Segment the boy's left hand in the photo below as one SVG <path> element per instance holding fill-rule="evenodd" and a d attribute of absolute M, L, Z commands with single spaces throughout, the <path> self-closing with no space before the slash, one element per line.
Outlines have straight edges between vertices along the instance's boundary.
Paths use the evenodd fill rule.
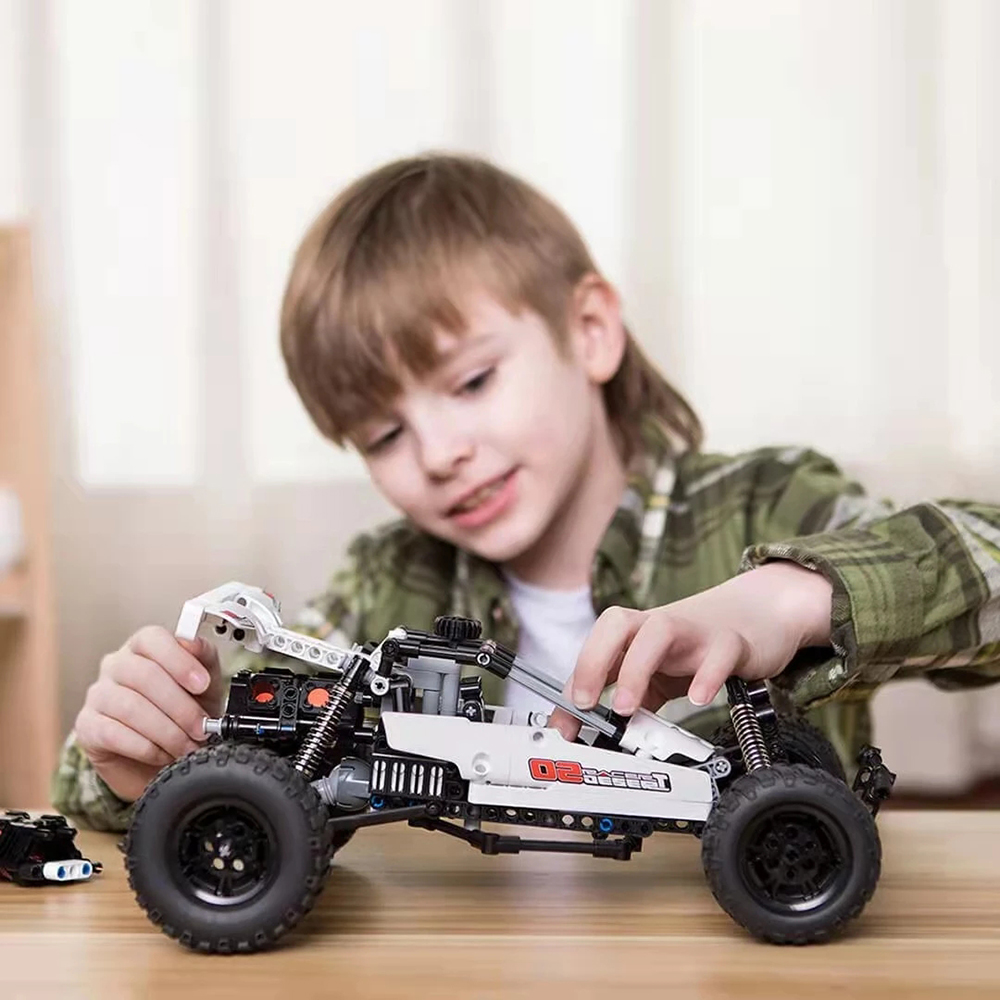
<path fill-rule="evenodd" d="M 822 575 L 785 560 L 766 564 L 681 601 L 645 611 L 613 607 L 601 614 L 582 648 L 574 671 L 565 690 L 579 708 L 594 708 L 607 684 L 618 681 L 611 708 L 623 715 L 630 715 L 639 705 L 655 712 L 667 701 L 686 694 L 697 707 L 709 704 L 731 674 L 750 680 L 767 679 L 780 673 L 800 648 L 829 643 L 832 587 Z M 570 740 L 575 739 L 581 723 L 557 708 L 548 722 Z"/>

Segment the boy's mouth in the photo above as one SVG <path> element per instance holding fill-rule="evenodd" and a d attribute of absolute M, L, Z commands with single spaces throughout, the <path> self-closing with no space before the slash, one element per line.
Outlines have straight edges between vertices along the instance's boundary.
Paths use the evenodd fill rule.
<path fill-rule="evenodd" d="M 516 470 L 511 470 L 501 476 L 479 487 L 448 509 L 447 513 L 449 517 L 473 511 L 487 502 L 502 490 Z"/>

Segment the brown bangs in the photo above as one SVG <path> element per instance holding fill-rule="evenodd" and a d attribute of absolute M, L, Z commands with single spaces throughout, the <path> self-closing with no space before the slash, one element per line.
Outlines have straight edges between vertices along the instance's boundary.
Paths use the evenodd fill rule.
<path fill-rule="evenodd" d="M 467 332 L 465 297 L 476 291 L 486 291 L 512 312 L 518 312 L 526 301 L 524 283 L 477 247 L 449 252 L 433 244 L 422 256 L 414 252 L 392 262 L 383 261 L 377 270 L 366 261 L 349 267 L 319 310 L 315 333 L 318 344 L 336 346 L 316 374 L 327 378 L 326 403 L 331 421 L 340 429 L 339 437 L 345 437 L 359 421 L 384 413 L 401 389 L 401 375 L 419 379 L 431 374 L 440 362 L 438 335 L 441 331 L 460 336 Z M 483 260 L 478 265 L 469 262 L 477 256 Z"/>

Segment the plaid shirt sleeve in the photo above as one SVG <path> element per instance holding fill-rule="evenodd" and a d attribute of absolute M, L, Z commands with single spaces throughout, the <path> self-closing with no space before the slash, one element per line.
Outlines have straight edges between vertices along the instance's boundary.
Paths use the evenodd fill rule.
<path fill-rule="evenodd" d="M 107 786 L 94 769 L 89 759 L 76 740 L 75 732 L 71 731 L 63 746 L 57 766 L 51 780 L 50 795 L 54 807 L 58 812 L 83 818 L 92 829 L 108 831 L 120 831 L 126 828 L 131 818 L 132 803 L 122 800 Z"/>
<path fill-rule="evenodd" d="M 924 675 L 943 688 L 979 686 L 1000 678 L 1000 507 L 960 500 L 927 501 L 898 511 L 887 503 L 866 498 L 858 485 L 844 478 L 832 462 L 813 452 L 772 452 L 760 470 L 753 506 L 754 542 L 744 553 L 741 570 L 751 569 L 770 560 L 785 559 L 822 573 L 832 584 L 831 643 L 840 660 L 816 668 L 806 655 L 795 660 L 776 681 L 800 705 L 815 704 L 850 689 L 855 696 L 895 676 Z"/>

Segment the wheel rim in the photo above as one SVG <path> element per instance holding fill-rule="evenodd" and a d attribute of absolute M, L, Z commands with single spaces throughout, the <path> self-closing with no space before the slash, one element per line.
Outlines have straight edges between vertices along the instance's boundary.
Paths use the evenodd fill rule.
<path fill-rule="evenodd" d="M 741 874 L 748 891 L 760 904 L 777 913 L 799 914 L 821 908 L 841 894 L 849 879 L 852 855 L 850 843 L 841 825 L 825 811 L 801 805 L 767 810 L 750 823 L 740 840 L 739 853 Z"/>
<path fill-rule="evenodd" d="M 272 826 L 259 811 L 246 802 L 216 801 L 190 810 L 178 823 L 169 854 L 169 861 L 176 882 L 188 896 L 214 906 L 227 907 L 245 903 L 264 892 L 275 878 L 278 858 L 276 835 Z"/>

